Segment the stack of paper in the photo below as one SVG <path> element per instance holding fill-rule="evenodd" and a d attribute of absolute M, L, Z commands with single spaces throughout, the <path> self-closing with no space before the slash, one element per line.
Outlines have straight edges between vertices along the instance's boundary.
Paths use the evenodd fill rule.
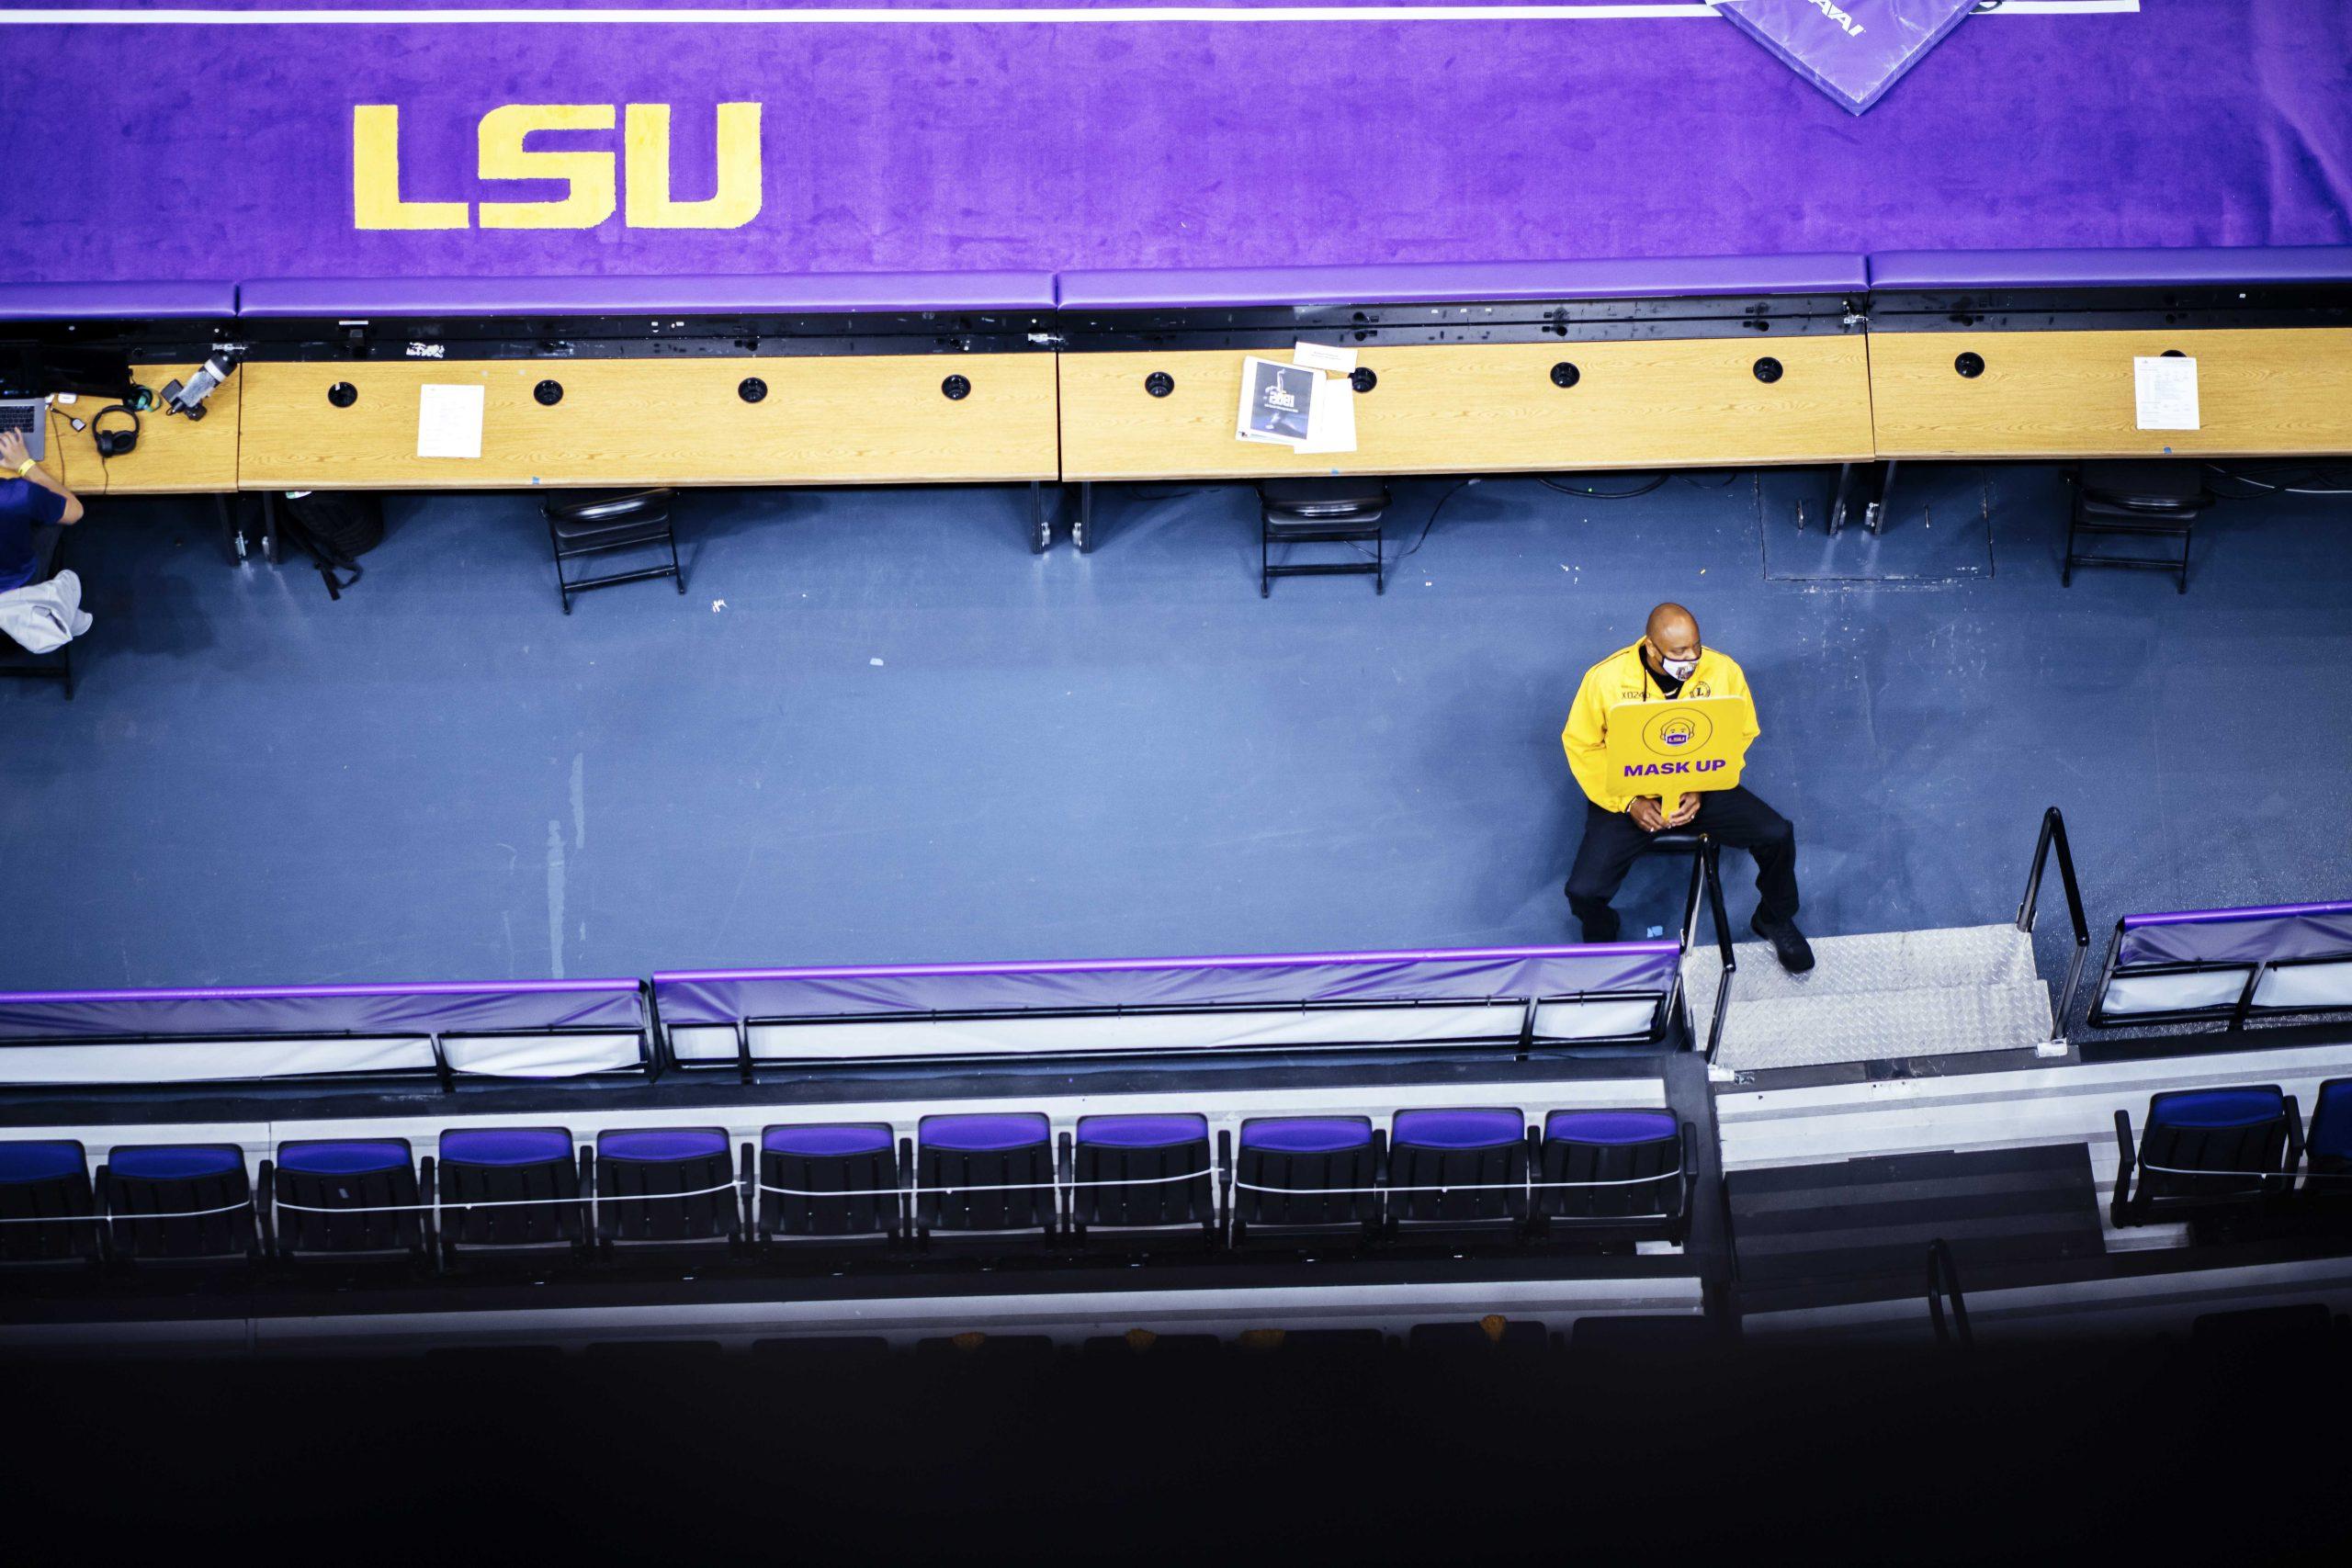
<path fill-rule="evenodd" d="M 1356 450 L 1353 389 L 1349 378 L 1356 367 L 1354 350 L 1302 342 L 1296 344 L 1291 364 L 1257 356 L 1246 356 L 1236 434 L 1240 440 L 1284 445 L 1302 454 L 1348 453 Z"/>

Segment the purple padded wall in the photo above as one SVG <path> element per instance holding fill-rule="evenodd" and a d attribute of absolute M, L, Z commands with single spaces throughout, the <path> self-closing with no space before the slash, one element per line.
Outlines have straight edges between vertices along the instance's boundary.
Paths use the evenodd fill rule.
<path fill-rule="evenodd" d="M 6 26 L 0 161 L 10 171 L 0 276 L 25 280 L 914 272 L 1513 261 L 1948 248 L 2339 244 L 2352 240 L 2352 7 L 2340 0 L 2148 0 L 2134 13 L 1975 16 L 1869 115 L 1854 118 L 1714 15 L 1449 20 L 1274 22 L 611 24 L 552 18 L 538 24 Z M 763 104 L 763 205 L 741 229 L 629 229 L 621 214 L 586 230 L 357 231 L 353 224 L 352 107 L 399 107 L 402 193 L 416 200 L 546 199 L 555 186 L 477 177 L 478 123 L 510 103 L 672 105 L 676 195 L 710 195 L 717 103 Z M 543 135 L 547 148 L 617 149 L 617 131 Z M 175 0 L 182 8 L 277 9 L 281 0 Z"/>
<path fill-rule="evenodd" d="M 2352 956 L 2352 901 L 2134 915 L 2124 918 L 2117 962 L 2122 966 L 2173 963 L 2242 964 Z"/>
<path fill-rule="evenodd" d="M 588 1028 L 627 1032 L 644 1027 L 639 982 L 624 979 L 566 981 L 12 993 L 0 993 L 0 1041 L 283 1035 L 405 1035 Z"/>
<path fill-rule="evenodd" d="M 1062 1009 L 1146 1010 L 1207 1005 L 1292 1006 L 1310 1002 L 1555 997 L 1594 992 L 1663 991 L 1671 986 L 1680 953 L 1671 941 L 1584 946 L 1019 964 L 973 964 L 656 973 L 653 978 L 656 1005 L 665 1025 L 731 1024 L 740 1021 L 855 1017 L 861 1015 Z"/>

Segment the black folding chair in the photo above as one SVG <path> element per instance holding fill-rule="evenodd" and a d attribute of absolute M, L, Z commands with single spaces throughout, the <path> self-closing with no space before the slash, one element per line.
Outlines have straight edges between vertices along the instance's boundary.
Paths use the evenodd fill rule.
<path fill-rule="evenodd" d="M 34 654 L 6 636 L 0 634 L 0 676 L 59 681 L 67 700 L 74 698 L 74 684 L 71 641 L 46 654 Z M 35 570 L 29 583 L 46 582 L 66 569 L 66 527 L 51 525 L 34 529 Z"/>
<path fill-rule="evenodd" d="M 763 1130 L 758 1169 L 757 1237 L 764 1247 L 818 1243 L 889 1243 L 904 1235 L 906 1222 L 899 1158 L 891 1126 L 885 1124 L 773 1126 Z"/>
<path fill-rule="evenodd" d="M 422 1264 L 429 1257 L 430 1216 L 422 1194 L 433 1179 L 429 1158 L 422 1185 L 410 1145 L 402 1139 L 297 1141 L 279 1145 L 266 1220 L 273 1256 L 288 1260 L 406 1260 Z"/>
<path fill-rule="evenodd" d="M 674 579 L 679 594 L 686 592 L 671 516 L 675 491 L 661 489 L 563 502 L 548 502 L 543 509 L 549 529 L 563 612 L 570 615 L 571 595 L 602 587 L 666 577 Z M 625 549 L 653 547 L 666 549 L 670 563 L 590 577 L 568 577 L 565 562 Z"/>
<path fill-rule="evenodd" d="M 115 1147 L 98 1171 L 96 1199 L 107 1216 L 107 1251 L 115 1260 L 141 1264 L 219 1264 L 256 1260 L 260 1254 L 253 1190 L 243 1150 L 235 1145 L 145 1145 Z M 265 1160 L 262 1171 L 266 1183 L 270 1166 Z"/>
<path fill-rule="evenodd" d="M 48 1140 L 0 1143 L 0 1267 L 87 1266 L 100 1256 L 100 1229 L 95 1222 L 94 1194 L 84 1148 L 78 1142 Z"/>

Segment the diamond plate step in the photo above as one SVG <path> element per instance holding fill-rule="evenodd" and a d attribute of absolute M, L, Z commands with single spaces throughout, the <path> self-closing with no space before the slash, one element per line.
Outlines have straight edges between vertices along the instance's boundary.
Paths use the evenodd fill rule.
<path fill-rule="evenodd" d="M 1986 926 L 1813 938 L 1815 968 L 1799 976 L 1782 970 L 1767 944 L 1753 941 L 1739 942 L 1735 949 L 1737 968 L 1734 1009 L 1760 999 L 2004 984 L 2038 978 L 2031 937 L 2008 924 Z M 1711 1010 L 1720 968 L 1718 951 L 1702 938 L 1685 959 L 1684 973 L 1696 1013 Z"/>
<path fill-rule="evenodd" d="M 2052 1033 L 2052 1013 L 2047 987 L 2039 979 L 1973 987 L 1937 987 L 1821 996 L 1747 998 L 1738 987 L 1747 978 L 1744 961 L 1734 991 L 1718 1064 L 1735 1071 L 2012 1049 L 2040 1044 Z M 1702 1030 L 1707 1014 L 1698 1013 Z"/>

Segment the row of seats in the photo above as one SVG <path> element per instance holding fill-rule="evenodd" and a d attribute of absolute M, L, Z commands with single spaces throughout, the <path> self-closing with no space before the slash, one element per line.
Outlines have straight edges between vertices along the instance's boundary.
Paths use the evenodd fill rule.
<path fill-rule="evenodd" d="M 2110 1213 L 2117 1227 L 2212 1218 L 2294 1205 L 2335 1207 L 2352 1200 L 2352 1078 L 2336 1078 L 2319 1086 L 2307 1135 L 2297 1100 L 2274 1084 L 2167 1092 L 2151 1099 L 2143 1134 L 2136 1142 L 2128 1111 L 2114 1113 L 2120 1162 Z"/>
<path fill-rule="evenodd" d="M 379 1258 L 424 1260 L 684 1248 L 728 1250 L 953 1238 L 1175 1240 L 1240 1246 L 1254 1236 L 1374 1235 L 1462 1229 L 1525 1235 L 1565 1230 L 1680 1240 L 1694 1176 L 1690 1129 L 1664 1110 L 1563 1111 L 1532 1126 L 1517 1109 L 1400 1110 L 1383 1132 L 1367 1117 L 1269 1117 L 1242 1122 L 1237 1147 L 1201 1113 L 1085 1116 L 1057 1140 L 1042 1112 L 925 1116 L 910 1140 L 886 1123 L 773 1125 L 738 1152 L 718 1127 L 605 1131 L 584 1148 L 565 1127 L 455 1128 L 421 1162 L 405 1139 L 343 1139 L 284 1142 L 251 1183 L 243 1149 L 220 1145 L 116 1145 L 92 1179 L 83 1145 L 69 1141 L 0 1142 L 0 1263 L 17 1265 Z"/>

